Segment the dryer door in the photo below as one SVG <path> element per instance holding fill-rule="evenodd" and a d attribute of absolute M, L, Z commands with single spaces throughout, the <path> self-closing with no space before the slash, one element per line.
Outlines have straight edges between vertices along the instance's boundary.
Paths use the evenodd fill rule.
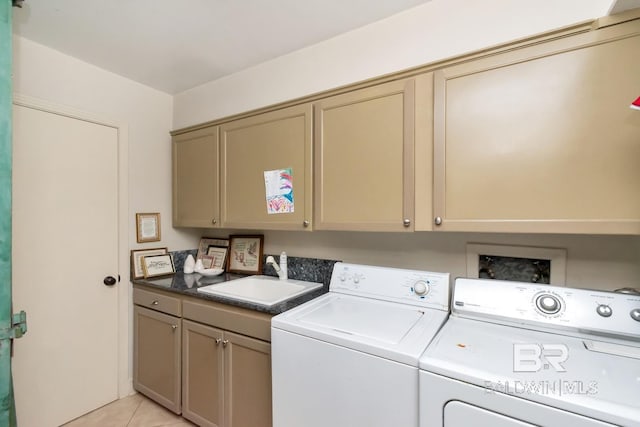
<path fill-rule="evenodd" d="M 535 425 L 517 420 L 500 414 L 459 401 L 451 401 L 444 406 L 444 427 L 456 427 L 473 424 L 476 427 L 535 427 Z"/>

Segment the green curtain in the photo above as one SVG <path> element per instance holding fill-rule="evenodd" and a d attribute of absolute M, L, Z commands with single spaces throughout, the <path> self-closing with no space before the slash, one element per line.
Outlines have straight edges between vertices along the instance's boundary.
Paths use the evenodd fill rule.
<path fill-rule="evenodd" d="M 12 14 L 12 0 L 0 0 L 0 150 L 0 335 L 0 425 L 15 427 L 16 423 L 15 408 L 11 371 L 11 341 L 10 337 L 12 328 L 11 280 L 11 246 L 12 236 L 11 207 L 12 201 L 11 197 L 12 143 L 12 30 L 11 22 Z"/>

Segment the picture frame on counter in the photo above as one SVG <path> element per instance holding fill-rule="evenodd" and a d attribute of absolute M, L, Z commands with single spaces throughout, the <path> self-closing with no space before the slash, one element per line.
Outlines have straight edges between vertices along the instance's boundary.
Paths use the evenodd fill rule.
<path fill-rule="evenodd" d="M 144 256 L 148 256 L 168 254 L 168 247 L 159 247 L 161 248 L 137 249 L 131 250 L 131 275 L 133 279 L 137 279 L 144 278 L 144 272 L 142 264 L 142 259 Z"/>
<path fill-rule="evenodd" d="M 196 259 L 202 259 L 203 256 L 208 255 L 208 249 L 210 246 L 228 248 L 230 243 L 229 239 L 223 238 L 202 237 L 199 244 Z"/>
<path fill-rule="evenodd" d="M 172 255 L 170 254 L 163 254 L 161 255 L 150 255 L 142 257 L 142 265 L 144 273 L 144 278 L 160 277 L 175 274 L 175 268 Z"/>
<path fill-rule="evenodd" d="M 261 274 L 263 266 L 263 245 L 264 235 L 232 235 L 230 238 L 230 245 L 228 267 L 228 271 L 232 273 L 247 274 Z"/>
<path fill-rule="evenodd" d="M 203 265 L 205 265 L 205 268 L 219 268 L 225 270 L 227 266 L 227 259 L 229 248 L 225 247 L 210 245 L 207 250 L 207 254 L 203 258 Z M 205 259 L 210 261 L 210 267 L 206 267 Z"/>
<path fill-rule="evenodd" d="M 137 241 L 138 243 L 155 242 L 161 240 L 160 217 L 160 213 L 136 213 L 136 229 Z"/>
<path fill-rule="evenodd" d="M 203 268 L 208 269 L 213 268 L 215 257 L 213 256 L 203 255 L 201 259 L 203 267 Z"/>

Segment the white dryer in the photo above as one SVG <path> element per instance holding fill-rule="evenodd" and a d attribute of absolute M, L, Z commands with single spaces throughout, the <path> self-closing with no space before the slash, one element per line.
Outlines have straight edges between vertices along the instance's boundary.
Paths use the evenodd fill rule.
<path fill-rule="evenodd" d="M 640 426 L 640 296 L 524 283 L 469 279 L 457 279 L 453 291 L 451 316 L 420 359 L 420 427 L 428 427 L 473 425 L 482 427 L 543 426 L 573 427 L 602 426 Z"/>
<path fill-rule="evenodd" d="M 449 274 L 336 263 L 332 275 L 329 293 L 272 318 L 272 365 L 273 427 L 387 427 L 391 426 L 418 427 L 418 359 L 448 316 Z"/>

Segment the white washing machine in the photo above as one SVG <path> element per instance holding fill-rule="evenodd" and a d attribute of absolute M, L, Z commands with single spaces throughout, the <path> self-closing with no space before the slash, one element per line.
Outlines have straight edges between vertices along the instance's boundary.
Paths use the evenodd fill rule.
<path fill-rule="evenodd" d="M 273 427 L 418 427 L 418 359 L 447 318 L 449 297 L 449 274 L 339 263 L 335 263 L 329 293 L 272 318 L 272 345 Z"/>
<path fill-rule="evenodd" d="M 473 425 L 482 427 L 543 426 L 573 427 L 602 426 L 640 426 L 640 296 L 607 292 L 492 280 L 457 279 L 453 291 L 451 316 L 420 359 L 420 427 Z"/>

